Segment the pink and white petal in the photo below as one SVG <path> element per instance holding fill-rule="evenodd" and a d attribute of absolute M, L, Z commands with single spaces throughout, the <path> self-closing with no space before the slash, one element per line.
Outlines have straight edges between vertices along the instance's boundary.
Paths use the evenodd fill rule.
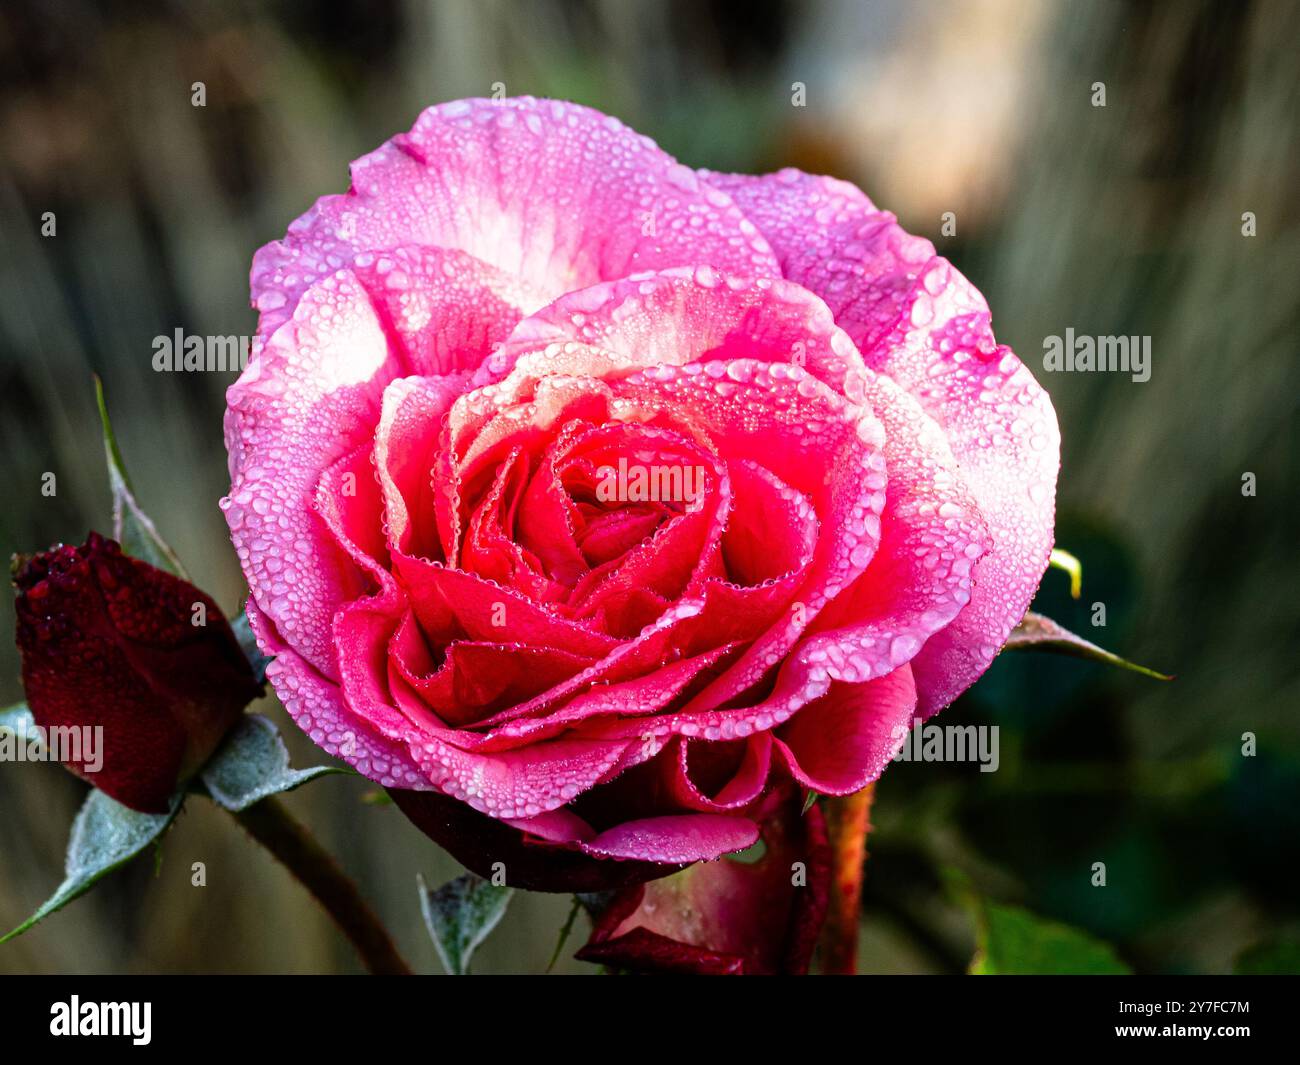
<path fill-rule="evenodd" d="M 336 544 L 312 503 L 323 471 L 370 440 L 378 420 L 382 390 L 401 367 L 366 291 L 349 271 L 341 271 L 310 289 L 291 318 L 272 336 L 227 394 L 226 433 L 232 472 L 231 492 L 221 503 L 253 597 L 272 622 L 282 639 L 328 678 L 336 677 L 336 665 L 329 639 L 329 623 L 335 610 L 354 593 L 357 566 Z"/>
<path fill-rule="evenodd" d="M 434 486 L 435 467 L 444 417 L 463 390 L 461 377 L 415 377 L 400 377 L 389 384 L 383 392 L 381 416 L 375 435 L 375 464 L 382 491 L 390 545 L 397 551 L 442 562 L 445 549 L 439 538 L 437 492 Z"/>
<path fill-rule="evenodd" d="M 949 704 L 984 673 L 1028 608 L 1047 566 L 1054 539 L 1055 490 L 1060 463 L 1060 433 L 1049 397 L 1009 348 L 994 343 L 987 309 L 956 314 L 956 306 L 983 299 L 943 260 L 935 261 L 922 283 L 927 293 L 934 289 L 935 321 L 947 317 L 947 325 L 912 331 L 884 370 L 919 397 L 924 407 L 940 420 L 991 535 L 993 549 L 975 564 L 971 601 L 954 622 L 930 639 L 914 661 L 921 711 L 926 717 Z"/>
<path fill-rule="evenodd" d="M 289 715 L 314 743 L 328 753 L 347 762 L 364 776 L 387 787 L 425 791 L 431 787 L 403 742 L 396 742 L 381 734 L 348 708 L 338 684 L 326 678 L 301 656 L 285 645 L 251 597 L 247 604 L 247 614 L 260 648 L 273 658 L 267 669 L 267 677 Z"/>
<path fill-rule="evenodd" d="M 911 292 L 923 269 L 936 255 L 929 240 L 906 233 L 891 213 L 878 210 L 856 186 L 840 180 L 788 168 L 765 176 L 700 172 L 705 181 L 727 192 L 768 239 L 780 263 L 783 277 L 811 290 L 823 299 L 865 357 L 890 330 L 909 306 Z"/>
<path fill-rule="evenodd" d="M 349 266 L 367 292 L 405 358 L 410 374 L 443 376 L 476 370 L 490 352 L 501 345 L 527 311 L 542 298 L 519 277 L 502 271 L 465 252 L 449 248 L 411 244 L 380 251 L 364 251 L 357 254 Z"/>
<path fill-rule="evenodd" d="M 878 778 L 903 745 L 912 726 L 917 700 L 916 689 L 910 666 L 904 665 L 888 674 L 862 684 L 833 683 L 826 694 L 803 707 L 774 733 L 774 746 L 796 780 L 820 794 L 850 795 Z"/>
<path fill-rule="evenodd" d="M 623 372 L 647 366 L 745 358 L 765 362 L 791 362 L 839 390 L 847 374 L 863 367 L 862 359 L 822 299 L 790 281 L 726 275 L 710 264 L 646 273 L 569 292 L 519 323 L 505 345 L 484 364 L 477 383 L 500 380 L 516 369 L 538 377 L 553 372 L 545 355 L 537 352 L 550 344 L 574 340 L 616 354 Z"/>
<path fill-rule="evenodd" d="M 1059 431 L 1049 397 L 1010 350 L 994 341 L 989 310 L 981 294 L 923 239 L 906 234 L 889 213 L 878 211 L 858 189 L 844 182 L 789 170 L 760 177 L 708 174 L 704 178 L 729 193 L 769 239 L 787 277 L 821 295 L 860 350 L 867 364 L 907 388 L 943 428 L 992 535 L 993 550 L 977 564 L 972 601 L 953 624 L 931 639 L 914 663 L 922 713 L 927 715 L 949 703 L 982 674 L 1028 606 L 1047 563 L 1053 539 L 1055 483 L 1059 469 Z"/>
<path fill-rule="evenodd" d="M 436 517 L 432 504 L 433 462 L 444 416 L 468 384 L 468 375 L 508 334 L 533 298 L 522 281 L 460 251 L 433 247 L 400 247 L 387 254 L 361 253 L 356 269 L 403 353 L 405 364 L 414 375 L 394 381 L 385 395 L 376 452 L 393 542 L 400 550 L 412 551 L 412 538 L 418 539 L 422 554 L 435 552 Z"/>
<path fill-rule="evenodd" d="M 886 378 L 870 374 L 849 382 L 849 391 L 879 413 L 885 428 L 884 456 L 890 475 L 887 483 L 882 468 L 871 468 L 861 486 L 872 495 L 884 494 L 883 514 L 870 530 L 880 535 L 879 546 L 863 572 L 813 617 L 792 653 L 782 662 L 773 693 L 754 705 L 717 712 L 695 700 L 678 714 L 656 720 L 656 725 L 684 735 L 731 738 L 788 721 L 804 704 L 825 696 L 833 683 L 860 684 L 887 675 L 916 658 L 926 641 L 952 623 L 972 597 L 973 567 L 988 547 L 988 533 L 941 431 L 912 398 Z"/>
<path fill-rule="evenodd" d="M 251 279 L 254 305 L 262 311 L 261 333 L 269 332 L 288 316 L 310 282 L 348 262 L 360 251 L 381 251 L 412 242 L 464 250 L 537 288 L 546 298 L 635 272 L 705 262 L 740 275 L 777 277 L 780 273 L 766 242 L 725 193 L 704 182 L 662 150 L 615 119 L 572 103 L 524 98 L 459 100 L 425 110 L 412 128 L 352 164 L 349 193 L 323 197 L 291 226 L 284 239 L 264 247 L 255 256 Z"/>
<path fill-rule="evenodd" d="M 808 636 L 796 651 L 796 659 L 823 667 L 833 681 L 860 683 L 885 674 L 913 659 L 927 641 L 955 620 L 973 597 L 973 569 L 991 548 L 988 530 L 941 429 L 910 395 L 886 377 L 869 372 L 848 382 L 849 392 L 865 406 L 877 411 L 885 428 L 884 455 L 889 479 L 868 477 L 865 488 L 884 495 L 880 545 L 867 570 L 812 622 Z"/>
<path fill-rule="evenodd" d="M 430 736 L 412 744 L 411 753 L 437 790 L 495 818 L 510 821 L 553 811 L 611 776 L 619 766 L 628 745 L 605 741 L 559 738 L 540 742 L 524 749 L 484 754 L 466 751 Z"/>

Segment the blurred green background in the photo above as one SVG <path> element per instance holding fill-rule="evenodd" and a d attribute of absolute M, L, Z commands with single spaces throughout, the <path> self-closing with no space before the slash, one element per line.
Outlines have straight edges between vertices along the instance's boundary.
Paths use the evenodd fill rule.
<path fill-rule="evenodd" d="M 1121 654 L 1179 675 L 1167 685 L 1070 659 L 1008 654 L 940 721 L 1001 726 L 1001 770 L 919 763 L 893 765 L 879 784 L 863 912 L 862 971 L 960 972 L 974 949 L 970 921 L 943 890 L 945 869 L 962 869 L 985 894 L 1101 935 L 1139 972 L 1226 972 L 1249 946 L 1300 932 L 1295 874 L 1300 863 L 1300 561 L 1296 553 L 1298 216 L 1299 10 L 1295 3 L 825 2 L 506 2 L 495 0 L 100 4 L 9 0 L 0 15 L 0 426 L 4 479 L 0 546 L 7 555 L 108 528 L 108 503 L 90 374 L 101 373 L 136 490 L 201 586 L 235 614 L 245 591 L 216 501 L 228 486 L 220 423 L 229 375 L 153 373 L 154 335 L 252 333 L 246 281 L 251 254 L 322 194 L 347 188 L 347 163 L 408 126 L 426 104 L 494 91 L 567 97 L 617 115 L 690 165 L 754 171 L 794 165 L 851 179 L 954 260 L 989 298 L 999 338 L 1019 351 L 1053 396 L 1064 438 L 1057 541 L 1084 561 L 1084 599 L 1072 603 L 1063 574 L 1048 573 L 1038 607 Z M 143 860 L 0 952 L 0 972 L 352 972 L 351 950 L 299 887 L 208 803 L 193 802 L 167 838 L 159 871 Z M 437 883 L 460 870 L 392 808 L 365 805 L 366 781 L 331 777 L 286 799 L 357 878 L 418 969 L 438 970 L 418 913 L 415 876 Z M 0 926 L 17 925 L 59 881 L 68 827 L 85 787 L 55 767 L 0 765 Z M 522 895 L 476 958 L 477 972 L 542 970 L 569 908 L 566 897 Z M 1152 377 L 1041 373 L 1044 336 L 1075 332 L 1152 336 Z M 270 699 L 258 708 L 281 721 L 298 765 L 318 755 Z M 0 702 L 20 699 L 16 653 L 0 647 Z M 190 887 L 190 862 L 207 863 L 208 887 Z M 1090 627 L 1091 603 L 1107 604 L 1107 628 Z M 1108 887 L 1090 886 L 1095 861 L 1107 863 Z M 57 473 L 57 496 L 40 495 L 43 472 Z M 190 106 L 194 81 L 206 83 L 207 107 Z M 1241 757 L 1242 733 L 1258 736 L 1257 756 Z M 44 211 L 56 213 L 57 237 L 41 237 Z M 956 236 L 940 235 L 943 212 L 956 213 Z M 806 84 L 806 107 L 791 106 L 792 83 Z M 1257 496 L 1241 495 L 1245 471 L 1257 474 Z M 1093 83 L 1106 84 L 1106 107 L 1092 107 Z M 1256 215 L 1258 236 L 1241 235 L 1245 211 Z M 13 631 L 7 596 L 0 627 Z"/>

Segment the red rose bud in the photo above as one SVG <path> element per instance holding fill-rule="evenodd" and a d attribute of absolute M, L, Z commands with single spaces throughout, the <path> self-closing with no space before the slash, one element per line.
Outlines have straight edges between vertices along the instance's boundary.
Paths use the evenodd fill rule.
<path fill-rule="evenodd" d="M 213 600 L 188 582 L 124 554 L 117 543 L 92 532 L 83 547 L 61 545 L 15 565 L 17 637 L 28 704 L 37 725 L 62 741 L 51 751 L 66 767 L 126 806 L 145 812 L 164 812 L 178 784 L 199 769 L 260 688 L 226 620 Z"/>
<path fill-rule="evenodd" d="M 735 975 L 806 974 L 829 901 L 831 854 L 823 814 L 815 805 L 804 812 L 800 795 L 788 786 L 770 793 L 755 814 L 760 824 L 763 852 L 755 861 L 732 857 L 696 864 L 675 875 L 618 890 L 595 921 L 590 941 L 575 955 L 578 959 L 636 972 L 667 974 Z"/>

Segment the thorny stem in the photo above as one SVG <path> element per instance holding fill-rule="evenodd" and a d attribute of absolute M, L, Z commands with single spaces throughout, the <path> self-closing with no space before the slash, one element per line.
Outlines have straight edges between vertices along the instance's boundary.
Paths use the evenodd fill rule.
<path fill-rule="evenodd" d="M 854 794 L 827 800 L 825 807 L 832 853 L 832 882 L 828 912 L 822 935 L 821 954 L 822 970 L 829 975 L 851 975 L 855 974 L 860 905 L 869 820 L 875 785 L 871 784 Z"/>
<path fill-rule="evenodd" d="M 388 934 L 351 879 L 344 874 L 332 857 L 277 799 L 267 798 L 246 809 L 231 814 L 245 830 L 294 875 L 322 906 L 353 945 L 368 971 L 376 975 L 411 975 L 411 971 L 400 955 Z"/>

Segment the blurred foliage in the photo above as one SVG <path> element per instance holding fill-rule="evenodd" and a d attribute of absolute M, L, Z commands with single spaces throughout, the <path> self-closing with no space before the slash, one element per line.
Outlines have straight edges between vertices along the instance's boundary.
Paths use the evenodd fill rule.
<path fill-rule="evenodd" d="M 976 948 L 971 920 L 946 894 L 941 869 L 962 868 L 983 895 L 1107 939 L 1140 972 L 1228 972 L 1246 949 L 1300 932 L 1293 875 L 1300 844 L 1300 690 L 1294 497 L 1297 455 L 1296 276 L 1300 10 L 1290 1 L 1072 4 L 1028 0 L 673 2 L 507 0 L 128 3 L 10 0 L 0 14 L 0 424 L 6 487 L 0 544 L 7 553 L 75 539 L 110 522 L 91 373 L 104 377 L 137 494 L 199 583 L 233 616 L 245 591 L 216 502 L 228 485 L 220 425 L 227 377 L 153 372 L 154 335 L 251 333 L 246 278 L 251 254 L 322 194 L 346 187 L 346 163 L 408 125 L 425 104 L 493 91 L 570 97 L 619 116 L 691 165 L 754 171 L 792 164 L 852 179 L 953 259 L 989 297 L 1000 339 L 1016 348 L 1054 396 L 1064 440 L 1057 541 L 1084 561 L 1084 596 L 1072 602 L 1064 574 L 1050 572 L 1034 607 L 1126 657 L 1179 675 L 1168 686 L 1072 659 L 1006 654 L 942 721 L 1001 726 L 1001 770 L 983 775 L 974 765 L 895 764 L 879 786 L 864 907 L 864 971 L 965 971 Z M 217 812 L 199 804 L 172 828 L 157 876 L 142 862 L 0 952 L 0 971 L 355 971 L 347 946 L 295 885 Z M 342 858 L 420 969 L 438 969 L 413 892 L 417 872 L 439 884 L 460 871 L 389 806 L 366 804 L 367 781 L 337 778 L 297 792 L 286 801 Z M 0 926 L 11 927 L 41 901 L 85 786 L 52 768 L 3 766 L 0 781 Z M 1069 326 L 1081 333 L 1151 335 L 1154 373 L 1143 385 L 1117 375 L 1041 374 L 1042 339 Z M 543 971 L 570 901 L 521 893 L 475 958 L 476 971 Z M 299 765 L 317 756 L 270 699 L 256 709 L 278 719 Z M 11 644 L 0 653 L 1 704 L 21 696 Z M 207 863 L 208 887 L 190 888 L 189 865 Z M 206 82 L 208 107 L 190 106 L 194 81 Z M 1241 236 L 1242 212 L 1256 213 L 1259 236 Z M 940 213 L 956 214 L 957 236 L 940 236 Z M 1257 474 L 1258 496 L 1241 496 L 1242 472 Z M 1106 862 L 1108 887 L 1091 886 L 1090 867 Z M 57 237 L 40 236 L 44 211 L 56 213 Z M 43 472 L 58 475 L 56 497 L 39 493 Z M 791 107 L 793 82 L 807 85 L 807 107 Z M 1107 84 L 1107 107 L 1090 106 L 1095 81 Z M 1094 602 L 1107 605 L 1106 628 L 1091 626 Z M 1241 756 L 1244 732 L 1257 736 L 1256 757 Z M 591 971 L 565 957 L 557 971 Z"/>

